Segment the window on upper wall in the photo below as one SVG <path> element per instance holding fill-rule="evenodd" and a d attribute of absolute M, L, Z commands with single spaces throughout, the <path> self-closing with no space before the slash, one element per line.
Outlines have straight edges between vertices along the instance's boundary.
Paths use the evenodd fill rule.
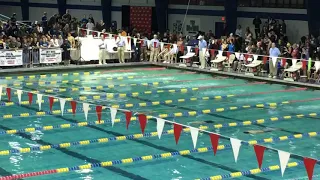
<path fill-rule="evenodd" d="M 190 6 L 191 5 L 210 6 L 223 6 L 224 4 L 224 0 L 190 0 Z M 178 5 L 187 5 L 189 1 L 189 0 L 169 0 L 169 4 Z"/>
<path fill-rule="evenodd" d="M 241 7 L 256 7 L 275 8 L 296 8 L 301 9 L 305 8 L 305 1 L 307 0 L 238 0 L 238 6 Z"/>

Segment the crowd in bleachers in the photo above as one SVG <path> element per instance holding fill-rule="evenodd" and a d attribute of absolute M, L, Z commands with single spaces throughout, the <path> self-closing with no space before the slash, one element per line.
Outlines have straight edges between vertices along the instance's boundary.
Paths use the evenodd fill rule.
<path fill-rule="evenodd" d="M 152 38 L 155 33 L 160 42 L 178 44 L 178 56 L 183 55 L 187 49 L 181 50 L 180 46 L 188 46 L 197 47 L 199 43 L 198 37 L 202 35 L 207 44 L 207 48 L 221 50 L 231 52 L 242 52 L 251 54 L 266 55 L 270 55 L 270 48 L 277 48 L 280 52 L 277 56 L 300 59 L 307 59 L 310 57 L 314 60 L 319 60 L 320 56 L 319 49 L 319 43 L 320 37 L 316 38 L 312 35 L 307 35 L 302 37 L 300 42 L 291 43 L 286 35 L 286 25 L 284 20 L 276 20 L 270 17 L 264 23 L 258 16 L 253 20 L 254 30 L 248 27 L 243 30 L 240 24 L 235 32 L 225 32 L 224 36 L 220 37 L 216 37 L 211 30 L 207 33 L 199 31 L 196 35 L 185 35 L 181 33 L 174 33 L 169 31 L 162 33 L 157 32 L 147 33 L 138 30 L 133 27 L 129 28 L 116 29 L 114 26 L 107 27 L 103 21 L 95 21 L 94 17 L 84 15 L 82 19 L 77 19 L 70 14 L 68 9 L 64 15 L 55 14 L 49 18 L 45 12 L 40 20 L 29 25 L 18 22 L 15 14 L 6 22 L 1 22 L 0 27 L 1 34 L 0 39 L 0 49 L 12 49 L 21 48 L 26 50 L 32 48 L 41 48 L 60 47 L 64 49 L 74 48 L 78 45 L 74 37 L 86 35 L 81 32 L 77 32 L 79 27 L 85 29 L 116 34 L 120 33 L 123 36 L 130 36 L 147 40 Z M 134 53 L 132 61 L 145 61 L 149 60 L 146 47 L 137 48 L 133 48 L 137 50 Z M 292 65 L 289 59 L 288 65 Z M 92 35 L 98 35 L 98 32 Z M 176 59 L 179 61 L 179 57 Z"/>

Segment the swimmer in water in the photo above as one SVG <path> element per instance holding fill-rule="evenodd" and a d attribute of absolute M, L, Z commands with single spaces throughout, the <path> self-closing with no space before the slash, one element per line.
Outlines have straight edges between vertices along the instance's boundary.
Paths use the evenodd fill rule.
<path fill-rule="evenodd" d="M 266 128 L 262 130 L 251 130 L 245 131 L 242 133 L 249 134 L 261 134 L 269 132 L 277 131 L 278 130 L 282 130 L 278 128 Z"/>
<path fill-rule="evenodd" d="M 207 120 L 205 121 L 198 121 L 190 122 L 189 125 L 195 124 L 193 125 L 198 125 L 201 124 L 199 125 L 204 124 L 211 124 L 215 122 L 211 120 Z"/>

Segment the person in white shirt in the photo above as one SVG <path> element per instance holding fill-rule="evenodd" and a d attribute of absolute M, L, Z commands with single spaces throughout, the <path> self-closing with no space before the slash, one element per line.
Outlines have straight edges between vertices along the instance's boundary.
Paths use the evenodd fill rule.
<path fill-rule="evenodd" d="M 56 35 L 53 35 L 53 37 L 50 41 L 51 45 L 51 47 L 56 47 L 54 48 L 59 47 L 60 47 L 58 40 L 56 37 Z"/>
<path fill-rule="evenodd" d="M 103 34 L 101 34 L 101 43 L 99 45 L 99 50 L 100 48 L 99 55 L 99 62 L 100 66 L 102 64 L 106 64 L 106 55 L 107 43 Z"/>
<path fill-rule="evenodd" d="M 235 32 L 236 37 L 237 36 L 242 37 L 242 30 L 241 25 L 238 25 L 238 27 Z"/>
<path fill-rule="evenodd" d="M 93 29 L 95 26 L 90 19 L 89 21 L 86 25 L 86 28 L 89 30 L 93 30 Z"/>

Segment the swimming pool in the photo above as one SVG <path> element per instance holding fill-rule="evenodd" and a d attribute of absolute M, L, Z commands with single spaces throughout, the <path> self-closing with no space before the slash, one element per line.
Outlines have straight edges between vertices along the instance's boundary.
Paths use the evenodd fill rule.
<path fill-rule="evenodd" d="M 95 122 L 97 118 L 94 106 L 89 112 L 87 122 L 84 115 L 81 102 L 86 102 L 98 105 L 112 106 L 160 117 L 179 123 L 196 127 L 205 126 L 206 130 L 246 141 L 263 139 L 319 131 L 320 119 L 316 114 L 319 107 L 319 91 L 295 87 L 251 81 L 171 69 L 148 67 L 139 68 L 104 70 L 95 71 L 88 73 L 78 71 L 65 74 L 49 74 L 45 76 L 21 75 L 3 79 L 0 82 L 14 88 L 24 90 L 19 106 L 15 89 L 11 90 L 11 101 L 16 103 L 9 103 L 4 88 L 1 102 L 0 149 L 0 176 L 6 176 L 12 174 L 20 174 L 96 163 L 104 161 L 111 161 L 177 151 L 194 149 L 189 131 L 183 132 L 177 145 L 173 133 L 163 134 L 160 141 L 156 133 L 151 133 L 152 137 L 129 136 L 142 133 L 137 120 L 131 122 L 127 131 L 124 113 L 118 112 L 114 126 L 110 122 L 110 110 L 103 110 L 102 117 L 103 123 L 99 124 Z M 214 156 L 212 151 L 195 153 L 185 156 L 178 156 L 130 163 L 118 164 L 108 167 L 103 167 L 79 170 L 49 175 L 37 176 L 30 179 L 150 179 L 188 179 L 203 178 L 218 175 L 225 175 L 232 172 L 252 170 L 258 167 L 253 146 L 241 146 L 237 164 L 235 164 L 232 149 L 228 146 Z M 284 138 L 280 141 L 260 143 L 271 147 L 303 156 L 316 158 L 319 152 L 320 140 L 318 136 L 312 137 L 292 138 L 288 141 Z M 65 104 L 67 111 L 61 116 L 59 101 L 55 101 L 53 105 L 53 114 L 45 113 L 37 113 L 40 107 L 35 102 L 37 97 L 33 94 L 33 104 L 29 105 L 27 92 L 38 91 L 42 94 L 63 98 L 71 97 L 78 100 L 75 116 L 72 114 L 70 102 Z M 238 177 L 241 179 L 307 179 L 306 171 L 303 165 L 287 169 L 283 178 L 281 176 L 280 170 L 253 175 Z M 267 150 L 264 156 L 263 167 L 279 164 L 278 154 Z M 205 133 L 199 133 L 197 148 L 211 147 L 210 138 Z M 269 127 L 281 129 L 261 134 L 245 134 L 244 131 L 253 130 L 262 130 Z M 151 119 L 146 126 L 145 133 L 157 132 L 157 122 Z M 43 96 L 42 110 L 49 111 L 48 97 Z M 231 142 L 221 137 L 218 145 L 227 145 Z M 314 179 L 320 179 L 318 176 L 320 168 L 316 165 L 314 172 Z M 302 161 L 301 158 L 291 156 L 290 162 Z M 43 150 L 30 150 L 20 148 L 34 148 L 41 145 Z M 172 125 L 166 124 L 163 132 L 173 129 Z M 200 124 L 200 121 L 214 121 L 208 124 Z M 252 121 L 245 126 L 239 124 L 245 121 Z M 46 149 L 43 145 L 51 145 L 51 149 Z M 105 138 L 110 138 L 107 143 Z M 112 137 L 118 137 L 115 141 Z"/>

